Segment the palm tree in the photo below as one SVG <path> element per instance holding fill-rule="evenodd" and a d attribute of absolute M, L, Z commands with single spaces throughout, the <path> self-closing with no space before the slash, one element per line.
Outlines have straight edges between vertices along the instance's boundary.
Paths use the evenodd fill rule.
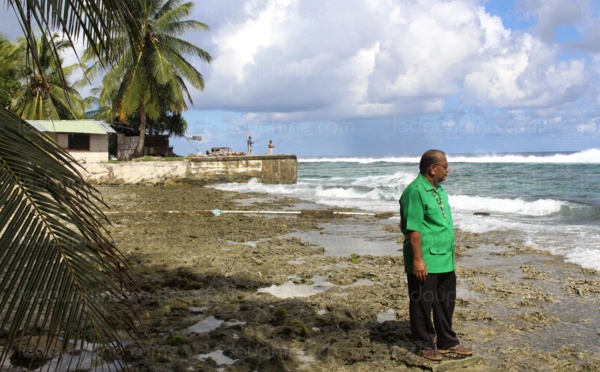
<path fill-rule="evenodd" d="M 142 38 L 138 40 L 132 39 L 122 29 L 113 40 L 115 60 L 103 80 L 103 97 L 111 97 L 115 105 L 114 109 L 120 121 L 137 111 L 140 119 L 140 138 L 135 153 L 136 157 L 143 155 L 147 118 L 157 120 L 166 106 L 167 111 L 178 114 L 187 109 L 186 99 L 193 103 L 185 82 L 187 81 L 197 89 L 204 90 L 204 77 L 183 55 L 192 55 L 209 64 L 212 58 L 209 53 L 198 47 L 177 37 L 186 31 L 199 30 L 206 31 L 209 27 L 203 23 L 191 20 L 185 20 L 191 13 L 193 6 L 192 2 L 183 3 L 179 0 L 140 0 L 138 27 Z M 92 76 L 105 69 L 97 65 L 92 67 Z M 85 55 L 88 56 L 94 50 L 90 48 Z"/>
<path fill-rule="evenodd" d="M 37 50 L 40 66 L 36 69 L 25 68 L 23 72 L 24 83 L 12 101 L 10 109 L 23 119 L 47 120 L 74 119 L 82 119 L 85 114 L 86 104 L 74 86 L 70 85 L 67 79 L 81 65 L 75 64 L 64 68 L 61 54 L 66 50 L 72 48 L 72 43 L 55 34 L 50 38 L 41 35 L 36 41 Z M 20 38 L 16 46 L 20 49 L 24 60 L 28 47 L 26 38 Z"/>
<path fill-rule="evenodd" d="M 19 48 L 0 34 L 0 106 L 7 108 L 9 105 L 13 96 L 14 96 L 21 86 L 18 75 L 19 70 L 22 65 L 22 60 L 20 57 Z"/>
<path fill-rule="evenodd" d="M 87 107 L 94 107 L 94 109 L 86 111 L 86 115 L 88 118 L 92 118 L 109 122 L 114 122 L 118 118 L 118 114 L 114 109 L 115 105 L 113 103 L 113 97 L 106 93 L 108 92 L 102 87 L 95 87 L 91 89 L 92 95 L 85 98 Z"/>
<path fill-rule="evenodd" d="M 99 194 L 82 179 L 78 169 L 71 157 L 46 136 L 34 129 L 4 107 L 0 109 L 0 328 L 7 331 L 3 345 L 12 345 L 17 338 L 33 347 L 40 346 L 30 334 L 33 329 L 47 336 L 49 343 L 56 342 L 64 349 L 69 343 L 80 344 L 87 339 L 102 344 L 114 341 L 117 348 L 124 349 L 116 329 L 128 331 L 134 340 L 137 330 L 133 308 L 126 293 L 137 290 L 125 260 L 111 242 L 102 226 L 108 221 L 99 209 Z M 12 7 L 20 20 L 28 47 L 28 62 L 33 69 L 42 71 L 34 29 L 42 29 L 45 35 L 52 29 L 58 29 L 70 38 L 84 37 L 88 44 L 96 47 L 95 52 L 100 59 L 107 60 L 111 57 L 110 39 L 115 24 L 126 25 L 130 39 L 137 40 L 141 37 L 135 25 L 136 0 L 36 0 L 28 1 L 6 0 L 6 4 Z M 10 346 L 0 349 L 0 363 L 4 363 L 11 350 Z M 55 41 L 46 39 L 53 45 Z"/>

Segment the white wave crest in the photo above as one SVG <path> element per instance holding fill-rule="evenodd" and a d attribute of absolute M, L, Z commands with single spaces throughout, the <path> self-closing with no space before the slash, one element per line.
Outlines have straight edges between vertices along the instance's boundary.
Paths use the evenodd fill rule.
<path fill-rule="evenodd" d="M 211 186 L 216 189 L 227 191 L 242 192 L 242 193 L 249 192 L 266 193 L 270 194 L 291 196 L 295 197 L 302 198 L 309 194 L 311 188 L 301 184 L 291 185 L 267 184 L 262 184 L 256 179 L 252 179 L 246 183 L 233 183 L 219 184 Z"/>
<path fill-rule="evenodd" d="M 561 153 L 542 155 L 538 154 L 525 155 L 521 154 L 487 154 L 457 155 L 447 154 L 448 160 L 452 163 L 575 163 L 600 164 L 600 148 L 590 149 L 570 154 L 561 154 Z M 400 163 L 419 163 L 421 156 L 401 156 L 397 157 L 384 157 L 380 158 L 374 157 L 337 157 L 315 158 L 301 158 L 297 160 L 300 162 L 344 162 L 364 164 L 368 164 L 377 162 Z"/>
<path fill-rule="evenodd" d="M 359 186 L 375 188 L 380 187 L 386 187 L 395 186 L 404 188 L 411 182 L 415 179 L 415 173 L 398 172 L 391 175 L 366 176 L 355 179 L 351 183 L 352 186 Z"/>
<path fill-rule="evenodd" d="M 600 250 L 597 246 L 596 248 L 575 248 L 573 251 L 565 253 L 567 260 L 565 261 L 574 263 L 580 265 L 585 268 L 590 268 L 595 270 L 600 271 Z"/>
<path fill-rule="evenodd" d="M 596 164 L 600 163 L 600 149 L 595 148 L 571 154 L 536 155 L 513 155 L 509 154 L 495 155 L 467 156 L 461 156 L 453 157 L 449 154 L 448 157 L 451 162 L 482 163 L 581 163 Z"/>
<path fill-rule="evenodd" d="M 298 162 L 303 163 L 321 163 L 330 162 L 334 163 L 343 162 L 365 164 L 369 164 L 379 162 L 402 163 L 417 163 L 420 161 L 420 157 L 414 157 L 406 156 L 404 157 L 383 157 L 379 158 L 371 157 L 335 157 L 313 158 L 298 158 Z"/>
<path fill-rule="evenodd" d="M 559 212 L 562 207 L 568 205 L 568 203 L 557 200 L 541 199 L 530 202 L 519 199 L 506 199 L 485 197 L 473 196 L 456 195 L 449 198 L 452 209 L 459 212 L 480 212 L 510 214 L 536 216 L 545 216 L 554 214 Z"/>

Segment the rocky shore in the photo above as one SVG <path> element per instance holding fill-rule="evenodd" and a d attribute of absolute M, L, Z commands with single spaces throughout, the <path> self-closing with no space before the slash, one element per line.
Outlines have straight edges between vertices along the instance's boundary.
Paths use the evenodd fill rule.
<path fill-rule="evenodd" d="M 296 371 L 390 371 L 394 370 L 547 371 L 600 371 L 600 274 L 563 262 L 561 258 L 531 250 L 503 235 L 476 235 L 457 232 L 457 256 L 459 288 L 455 325 L 462 342 L 475 348 L 475 356 L 463 359 L 448 359 L 438 363 L 428 361 L 411 354 L 407 292 L 400 251 L 389 252 L 355 251 L 348 255 L 332 254 L 350 243 L 345 231 L 357 232 L 366 246 L 402 246 L 397 220 L 369 217 L 333 217 L 329 214 L 283 215 L 223 214 L 217 217 L 205 210 L 297 210 L 307 206 L 299 200 L 255 194 L 238 194 L 195 186 L 174 184 L 165 186 L 98 186 L 108 207 L 106 211 L 113 224 L 109 229 L 116 244 L 130 260 L 144 293 L 139 305 L 147 336 L 145 351 L 133 346 L 125 359 L 141 371 Z"/>

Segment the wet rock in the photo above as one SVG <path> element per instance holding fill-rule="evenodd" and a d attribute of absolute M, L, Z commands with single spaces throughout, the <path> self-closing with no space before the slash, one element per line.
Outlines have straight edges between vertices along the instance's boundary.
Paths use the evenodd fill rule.
<path fill-rule="evenodd" d="M 528 279 L 545 280 L 550 273 L 538 270 L 529 266 L 522 266 L 520 267 L 524 274 L 523 277 L 524 279 Z"/>
<path fill-rule="evenodd" d="M 56 357 L 60 355 L 62 350 L 62 344 L 60 340 L 54 339 L 50 339 L 45 336 L 25 336 L 16 341 L 14 345 L 15 354 L 17 358 L 36 361 L 45 361 Z"/>
<path fill-rule="evenodd" d="M 396 345 L 401 344 L 408 348 L 412 345 L 411 338 L 410 328 L 408 324 L 404 322 L 392 321 L 387 321 L 380 324 L 378 323 L 372 323 L 368 326 L 371 330 L 370 339 L 375 342 L 378 341 Z"/>
<path fill-rule="evenodd" d="M 558 322 L 558 318 L 550 315 L 541 313 L 537 311 L 533 311 L 535 312 L 520 314 L 515 316 L 509 317 L 517 322 L 519 329 L 526 331 L 541 329 Z"/>
<path fill-rule="evenodd" d="M 329 338 L 329 343 L 318 351 L 319 358 L 328 359 L 339 359 L 346 365 L 350 365 L 358 363 L 371 362 L 375 360 L 380 360 L 389 358 L 388 346 L 377 343 L 373 343 L 369 340 L 368 333 L 362 330 L 349 333 L 345 337 L 333 338 Z"/>
<path fill-rule="evenodd" d="M 430 361 L 415 354 L 413 350 L 393 346 L 390 350 L 390 355 L 391 359 L 409 368 L 416 368 L 422 370 L 439 372 L 464 370 L 469 371 L 479 371 L 484 372 L 490 370 L 490 366 L 479 356 L 465 357 L 456 359 L 452 359 L 446 356 L 441 362 Z"/>
<path fill-rule="evenodd" d="M 593 293 L 600 293 L 600 280 L 577 279 L 567 278 L 567 284 L 562 288 L 567 292 L 572 293 L 576 293 L 581 296 L 587 296 Z"/>
<path fill-rule="evenodd" d="M 180 356 L 187 358 L 193 357 L 193 356 L 197 354 L 195 353 L 191 345 L 185 344 L 184 345 L 180 345 L 177 349 L 177 354 Z"/>
<path fill-rule="evenodd" d="M 462 358 L 451 360 L 445 360 L 440 363 L 440 365 L 433 370 L 437 372 L 464 371 L 469 371 L 476 372 L 474 371 L 486 372 L 491 370 L 490 366 L 488 365 L 482 357 L 476 355 L 470 357 Z"/>
<path fill-rule="evenodd" d="M 600 371 L 600 360 L 597 360 L 593 361 L 587 362 L 582 366 L 581 371 L 584 372 L 596 372 Z"/>
<path fill-rule="evenodd" d="M 581 272 L 584 274 L 589 275 L 597 275 L 598 273 L 598 271 L 594 269 L 588 268 L 581 268 Z"/>

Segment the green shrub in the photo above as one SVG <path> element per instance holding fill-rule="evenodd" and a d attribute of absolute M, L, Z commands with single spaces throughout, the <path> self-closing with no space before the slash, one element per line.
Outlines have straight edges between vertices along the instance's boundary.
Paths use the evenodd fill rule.
<path fill-rule="evenodd" d="M 173 346 L 178 346 L 187 343 L 188 341 L 186 336 L 181 334 L 175 334 L 167 341 L 168 345 Z"/>

